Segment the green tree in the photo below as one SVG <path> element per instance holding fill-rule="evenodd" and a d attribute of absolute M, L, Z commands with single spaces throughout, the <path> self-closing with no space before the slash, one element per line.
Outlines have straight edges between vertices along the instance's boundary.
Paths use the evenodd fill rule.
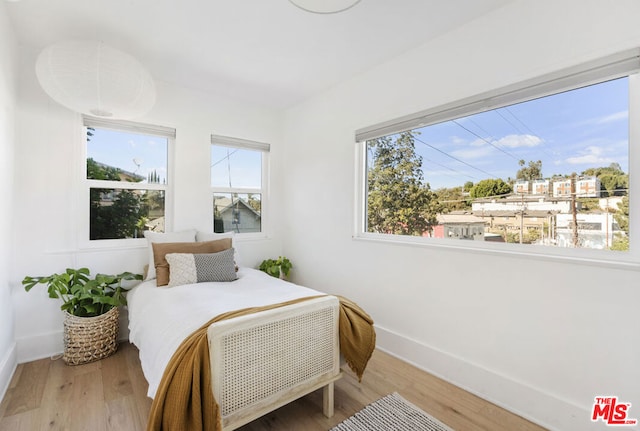
<path fill-rule="evenodd" d="M 477 198 L 497 196 L 508 194 L 512 192 L 512 187 L 501 179 L 486 179 L 480 181 L 471 188 L 470 193 L 471 198 Z"/>
<path fill-rule="evenodd" d="M 395 140 L 388 136 L 367 141 L 367 151 L 373 154 L 373 160 L 368 169 L 368 184 L 367 213 L 368 231 L 382 233 L 419 236 L 428 231 L 437 223 L 436 216 L 439 211 L 439 206 L 429 185 L 423 182 L 422 159 L 415 151 L 415 143 L 414 132 L 408 131 L 395 136 Z"/>
<path fill-rule="evenodd" d="M 601 182 L 601 186 L 606 192 L 608 196 L 622 196 L 627 193 L 628 185 L 628 174 L 618 174 L 604 173 L 598 177 Z"/>
<path fill-rule="evenodd" d="M 137 237 L 141 235 L 140 225 L 143 218 L 147 218 L 149 214 L 149 203 L 145 194 L 134 190 L 118 189 L 90 188 L 90 240 L 129 238 Z M 96 162 L 91 158 L 87 158 L 87 179 L 121 181 L 119 169 Z"/>
<path fill-rule="evenodd" d="M 440 188 L 434 192 L 439 203 L 442 207 L 443 212 L 449 212 L 454 211 L 467 210 L 471 208 L 471 202 L 463 196 L 463 187 L 454 187 L 452 188 Z"/>
<path fill-rule="evenodd" d="M 537 179 L 542 178 L 542 163 L 540 160 L 536 161 L 529 161 L 528 166 L 525 166 L 525 160 L 520 159 L 519 164 L 520 168 L 516 174 L 516 180 L 525 180 L 529 181 Z"/>
<path fill-rule="evenodd" d="M 628 174 L 626 174 L 618 163 L 612 163 L 607 167 L 589 168 L 582 172 L 581 176 L 595 176 L 601 181 L 601 190 L 605 192 L 607 196 L 623 196 L 627 194 L 628 184 Z"/>
<path fill-rule="evenodd" d="M 619 164 L 614 162 L 608 166 L 604 167 L 593 168 L 589 168 L 583 171 L 581 175 L 586 176 L 594 176 L 598 177 L 603 174 L 607 173 L 612 174 L 624 175 L 625 173 Z"/>
<path fill-rule="evenodd" d="M 141 236 L 141 232 L 138 231 L 138 226 L 141 219 L 148 217 L 148 207 L 143 196 L 133 190 L 121 189 L 122 190 L 106 189 L 91 189 L 97 191 L 98 199 L 91 201 L 90 212 L 90 239 L 94 240 L 105 239 L 109 239 L 132 238 Z"/>
<path fill-rule="evenodd" d="M 87 179 L 103 180 L 120 181 L 119 169 L 117 168 L 101 164 L 97 162 L 92 158 L 87 158 Z"/>
<path fill-rule="evenodd" d="M 247 202 L 251 208 L 259 214 L 261 213 L 261 202 L 260 198 L 256 198 L 253 194 L 249 193 L 247 197 Z"/>
<path fill-rule="evenodd" d="M 614 218 L 621 230 L 625 232 L 628 236 L 629 230 L 629 200 L 626 195 L 618 205 L 618 211 L 614 214 Z"/>
<path fill-rule="evenodd" d="M 616 234 L 613 240 L 613 242 L 610 248 L 610 250 L 619 251 L 628 251 L 629 249 L 629 240 L 628 236 L 624 236 L 619 234 Z"/>

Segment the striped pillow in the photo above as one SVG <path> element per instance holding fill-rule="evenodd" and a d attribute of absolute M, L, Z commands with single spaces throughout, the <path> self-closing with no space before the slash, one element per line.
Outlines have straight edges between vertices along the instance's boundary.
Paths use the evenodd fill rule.
<path fill-rule="evenodd" d="M 233 281 L 237 279 L 233 247 L 216 253 L 195 254 L 181 253 L 168 253 L 165 257 L 169 264 L 170 270 L 168 287 L 172 287 L 181 285 L 212 281 L 219 282 L 226 282 Z"/>

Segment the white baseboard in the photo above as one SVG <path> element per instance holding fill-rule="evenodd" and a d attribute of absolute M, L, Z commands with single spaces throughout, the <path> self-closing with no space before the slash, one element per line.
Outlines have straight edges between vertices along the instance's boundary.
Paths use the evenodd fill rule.
<path fill-rule="evenodd" d="M 52 357 L 62 354 L 64 350 L 63 331 L 59 330 L 43 334 L 27 337 L 18 338 L 16 341 L 17 347 L 17 363 L 24 363 L 40 359 Z M 128 314 L 121 312 L 119 319 L 119 328 L 118 341 L 128 341 L 129 330 L 128 329 Z"/>
<path fill-rule="evenodd" d="M 20 364 L 32 361 L 55 356 L 60 354 L 64 351 L 63 331 L 54 331 L 47 333 L 28 337 L 24 337 L 16 339 L 17 351 L 17 360 Z"/>
<path fill-rule="evenodd" d="M 376 325 L 377 347 L 382 350 L 486 400 L 550 430 L 579 431 L 603 429 L 600 424 L 590 421 L 590 409 L 581 407 L 526 384 L 515 380 L 426 345 Z"/>
<path fill-rule="evenodd" d="M 13 343 L 7 353 L 0 360 L 0 401 L 4 398 L 4 394 L 5 395 L 16 369 L 17 365 L 17 360 L 16 345 L 17 344 Z"/>

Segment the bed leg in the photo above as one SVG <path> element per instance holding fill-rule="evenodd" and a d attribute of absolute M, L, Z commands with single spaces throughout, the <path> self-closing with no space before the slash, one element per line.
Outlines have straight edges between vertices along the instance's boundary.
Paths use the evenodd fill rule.
<path fill-rule="evenodd" d="M 334 415 L 334 382 L 332 382 L 323 387 L 323 413 L 325 417 L 330 418 Z"/>

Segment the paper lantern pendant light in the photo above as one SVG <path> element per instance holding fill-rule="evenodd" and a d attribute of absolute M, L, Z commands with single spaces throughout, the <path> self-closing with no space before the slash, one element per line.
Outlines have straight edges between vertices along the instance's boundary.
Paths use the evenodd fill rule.
<path fill-rule="evenodd" d="M 320 14 L 331 14 L 345 11 L 356 5 L 361 0 L 288 0 L 294 5 L 308 12 Z"/>
<path fill-rule="evenodd" d="M 74 111 L 93 116 L 120 119 L 128 119 L 142 116 L 152 108 L 155 102 L 155 85 L 152 77 L 140 63 L 130 55 L 110 47 L 99 41 L 74 41 L 58 43 L 45 48 L 36 59 L 36 75 L 45 92 L 58 103 Z"/>

